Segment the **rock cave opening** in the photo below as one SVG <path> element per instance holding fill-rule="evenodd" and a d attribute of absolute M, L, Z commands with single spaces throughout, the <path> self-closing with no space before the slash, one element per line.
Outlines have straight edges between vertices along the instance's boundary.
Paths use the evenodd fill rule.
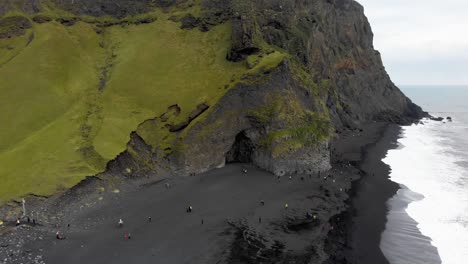
<path fill-rule="evenodd" d="M 251 163 L 252 161 L 252 155 L 254 151 L 255 148 L 253 143 L 250 138 L 246 135 L 245 131 L 243 131 L 236 135 L 235 141 L 232 146 L 230 150 L 226 153 L 226 163 Z"/>

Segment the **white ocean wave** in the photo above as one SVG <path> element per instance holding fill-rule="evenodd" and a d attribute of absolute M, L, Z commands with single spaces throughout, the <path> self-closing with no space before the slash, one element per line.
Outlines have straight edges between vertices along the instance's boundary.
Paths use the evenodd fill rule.
<path fill-rule="evenodd" d="M 391 167 L 391 180 L 403 185 L 413 192 L 421 194 L 425 198 L 409 203 L 406 213 L 418 223 L 418 227 L 422 234 L 432 239 L 432 243 L 438 250 L 442 263 L 447 264 L 459 264 L 468 263 L 468 168 L 462 165 L 468 160 L 468 153 L 464 151 L 468 146 L 467 139 L 464 135 L 467 125 L 461 122 L 446 123 L 431 121 L 427 121 L 425 125 L 415 125 L 403 128 L 402 137 L 397 141 L 404 147 L 388 151 L 386 158 L 382 160 Z"/>

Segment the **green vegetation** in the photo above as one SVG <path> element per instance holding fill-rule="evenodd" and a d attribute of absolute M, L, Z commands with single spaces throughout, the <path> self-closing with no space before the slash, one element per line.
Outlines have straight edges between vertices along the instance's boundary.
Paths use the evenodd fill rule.
<path fill-rule="evenodd" d="M 305 110 L 302 116 L 300 116 L 298 124 L 290 128 L 273 131 L 268 134 L 266 141 L 267 144 L 272 147 L 272 153 L 275 158 L 286 153 L 293 152 L 305 146 L 312 146 L 329 139 L 331 127 L 331 123 L 328 117 L 311 111 Z"/>
<path fill-rule="evenodd" d="M 179 146 L 174 146 L 175 133 L 170 133 L 165 125 L 151 120 L 165 113 L 170 105 L 176 104 L 182 109 L 179 115 L 169 115 L 168 124 L 176 124 L 186 119 L 192 110 L 200 103 L 212 105 L 245 76 L 276 67 L 287 56 L 283 52 L 275 51 L 258 58 L 258 64 L 250 70 L 244 64 L 228 62 L 225 57 L 230 46 L 230 24 L 219 25 L 206 32 L 195 30 L 181 30 L 178 23 L 167 20 L 171 14 L 155 13 L 124 19 L 135 22 L 151 17 L 158 17 L 156 21 L 139 25 L 128 23 L 98 29 L 98 24 L 117 20 L 109 18 L 82 18 L 72 26 L 61 25 L 54 19 L 67 17 L 72 18 L 69 14 L 45 8 L 41 15 L 53 18 L 51 22 L 37 23 L 22 36 L 0 40 L 0 121 L 2 125 L 0 132 L 0 203 L 34 192 L 39 195 L 49 195 L 62 188 L 71 187 L 86 176 L 93 175 L 103 171 L 107 162 L 126 149 L 131 132 L 135 131 L 155 150 L 161 150 L 167 153 Z M 203 119 L 206 113 L 198 118 Z"/>
<path fill-rule="evenodd" d="M 81 153 L 82 139 L 80 128 L 83 117 L 88 111 L 88 99 L 96 88 L 99 78 L 98 73 L 99 61 L 102 56 L 102 50 L 98 44 L 99 40 L 91 26 L 84 24 L 78 24 L 70 29 L 54 23 L 34 25 L 35 38 L 26 48 L 23 44 L 20 54 L 0 66 L 0 112 L 0 121 L 2 125 L 0 132 L 0 178 L 3 182 L 0 186 L 0 202 L 34 191 L 40 195 L 50 194 L 59 187 L 70 187 L 85 176 L 97 173 L 102 169 L 94 165 L 100 161 L 88 163 Z M 25 42 L 20 38 L 16 40 L 0 40 L 0 47 L 11 41 Z M 1 49 L 0 58 L 8 57 L 8 51 Z"/>
<path fill-rule="evenodd" d="M 313 72 L 311 73 L 307 71 L 302 64 L 295 60 L 291 60 L 291 68 L 294 78 L 304 87 L 308 88 L 314 97 L 321 97 L 327 94 L 331 86 L 330 80 L 322 80 L 318 82 L 314 81 L 314 77 L 315 73 Z"/>
<path fill-rule="evenodd" d="M 268 133 L 261 143 L 266 147 L 270 148 L 274 157 L 280 156 L 284 154 L 292 152 L 305 146 L 312 146 L 329 139 L 330 131 L 332 126 L 327 112 L 313 112 L 304 108 L 294 94 L 286 92 L 285 93 L 274 95 L 270 98 L 271 103 L 266 106 L 249 112 L 258 122 L 268 127 Z M 275 124 L 281 124 L 281 127 L 287 127 L 284 129 L 280 129 L 276 128 Z"/>
<path fill-rule="evenodd" d="M 177 124 L 187 119 L 189 114 L 199 104 L 204 102 L 212 106 L 226 92 L 224 86 L 234 80 L 239 79 L 246 70 L 240 63 L 231 63 L 225 60 L 225 55 L 229 47 L 230 35 L 230 25 L 222 25 L 214 28 L 207 33 L 203 33 L 197 30 L 180 30 L 178 24 L 165 20 L 161 20 L 153 24 L 137 26 L 130 26 L 123 30 L 119 28 L 112 28 L 110 32 L 111 38 L 119 43 L 115 65 L 111 78 L 104 92 L 104 117 L 103 127 L 95 140 L 97 150 L 109 159 L 126 148 L 122 143 L 128 141 L 129 134 L 143 121 L 163 114 L 170 105 L 177 104 L 181 108 L 181 112 L 178 116 L 172 115 L 168 123 Z M 143 123 L 136 131 L 154 149 L 162 149 L 171 148 L 175 134 L 169 132 L 167 128 L 162 124 L 152 121 Z M 149 52 L 140 52 L 145 49 Z M 132 73 L 131 79 L 128 72 Z"/>

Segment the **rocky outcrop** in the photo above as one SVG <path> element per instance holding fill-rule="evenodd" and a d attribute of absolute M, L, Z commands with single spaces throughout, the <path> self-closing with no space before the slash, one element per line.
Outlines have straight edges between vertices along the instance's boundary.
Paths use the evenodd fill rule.
<path fill-rule="evenodd" d="M 6 14 L 7 12 L 15 10 L 27 13 L 28 14 L 36 13 L 40 11 L 41 7 L 40 0 L 2 0 L 0 6 L 0 15 Z"/>
<path fill-rule="evenodd" d="M 0 39 L 5 38 L 10 38 L 12 37 L 24 35 L 26 33 L 26 29 L 28 29 L 32 27 L 30 20 L 25 17 L 21 16 L 11 16 L 9 17 L 1 18 L 0 21 Z"/>
<path fill-rule="evenodd" d="M 178 124 L 172 125 L 170 125 L 169 131 L 172 132 L 178 132 L 182 130 L 187 127 L 190 123 L 206 111 L 210 107 L 205 103 L 201 103 L 203 104 L 199 104 L 190 114 L 187 120 Z"/>
<path fill-rule="evenodd" d="M 318 108 L 311 94 L 292 76 L 289 62 L 285 61 L 280 67 L 266 76 L 266 80 L 260 82 L 244 83 L 229 91 L 209 113 L 203 121 L 198 122 L 191 127 L 179 144 L 179 149 L 168 157 L 173 170 L 179 174 L 200 173 L 225 164 L 226 162 L 252 162 L 258 166 L 279 175 L 290 173 L 308 173 L 330 169 L 329 152 L 327 141 L 308 142 L 297 140 L 299 147 L 293 144 L 289 145 L 289 140 L 295 141 L 294 127 L 301 129 L 305 125 L 295 123 L 305 111 L 316 112 Z M 292 109 L 288 103 L 295 106 Z"/>

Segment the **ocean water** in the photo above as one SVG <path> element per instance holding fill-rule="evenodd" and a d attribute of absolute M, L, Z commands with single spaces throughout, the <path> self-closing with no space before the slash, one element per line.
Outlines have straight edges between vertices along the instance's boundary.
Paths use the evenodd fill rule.
<path fill-rule="evenodd" d="M 468 87 L 418 86 L 402 87 L 403 92 L 432 115 L 445 117 L 449 116 L 453 118 L 453 122 L 441 122 L 426 120 L 421 124 L 403 127 L 401 137 L 398 141 L 398 148 L 389 151 L 383 161 L 391 167 L 390 179 L 402 187 L 394 197 L 388 201 L 389 211 L 386 229 L 382 234 L 381 249 L 391 264 L 413 264 L 426 263 L 463 264 L 468 262 Z"/>

